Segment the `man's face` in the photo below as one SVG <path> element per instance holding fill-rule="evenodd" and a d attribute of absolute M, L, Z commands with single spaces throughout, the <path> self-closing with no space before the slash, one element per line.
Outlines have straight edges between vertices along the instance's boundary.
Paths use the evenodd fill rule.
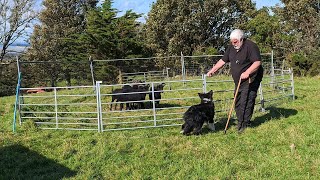
<path fill-rule="evenodd" d="M 243 42 L 242 38 L 241 40 L 235 39 L 231 39 L 230 41 L 233 46 L 236 50 L 239 50 L 241 47 L 243 43 Z"/>

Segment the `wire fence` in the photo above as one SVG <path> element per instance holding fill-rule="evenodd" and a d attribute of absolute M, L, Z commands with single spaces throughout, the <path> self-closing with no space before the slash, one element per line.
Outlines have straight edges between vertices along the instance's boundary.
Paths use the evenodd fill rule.
<path fill-rule="evenodd" d="M 27 91 L 32 92 L 38 92 L 40 88 L 20 88 L 19 105 L 19 120 L 20 124 L 29 120 L 33 122 L 43 129 L 93 130 L 101 132 L 106 131 L 176 126 L 181 125 L 183 113 L 191 106 L 200 102 L 198 93 L 213 90 L 213 95 L 216 113 L 215 118 L 215 122 L 225 119 L 233 99 L 234 84 L 230 76 L 220 75 L 209 77 L 204 76 L 198 77 L 190 78 L 184 80 L 171 78 L 165 81 L 145 82 L 105 85 L 101 81 L 92 86 L 52 87 L 45 87 L 40 89 L 45 92 L 39 93 L 26 93 Z M 294 90 L 293 71 L 291 69 L 278 71 L 276 69 L 273 76 L 265 76 L 260 86 L 256 104 L 256 110 L 262 110 L 284 99 L 294 99 Z M 123 88 L 128 86 L 133 87 L 137 87 L 138 90 L 124 91 Z M 122 96 L 131 99 L 119 100 Z M 163 85 L 163 89 L 157 89 L 158 85 Z M 116 95 L 119 101 L 112 101 Z M 148 87 L 143 90 L 139 87 Z"/>
<path fill-rule="evenodd" d="M 102 81 L 108 84 L 118 84 L 140 82 L 146 82 L 165 81 L 171 78 L 179 78 L 183 80 L 206 73 L 223 55 L 184 56 L 182 53 L 180 56 L 155 57 L 143 58 L 121 59 L 100 60 L 91 58 L 85 59 L 80 59 L 77 61 L 65 62 L 54 59 L 47 61 L 26 61 L 20 57 L 12 60 L 8 63 L 0 64 L 0 96 L 14 95 L 18 73 L 22 72 L 21 87 L 55 87 L 91 85 L 95 86 L 95 81 Z M 266 53 L 261 55 L 266 74 L 271 74 L 272 70 L 271 67 L 285 69 L 284 62 L 280 59 L 273 59 L 273 53 Z M 229 63 L 217 73 L 228 75 L 230 70 Z"/>
<path fill-rule="evenodd" d="M 184 56 L 181 52 L 181 56 L 154 57 L 146 58 L 118 59 L 102 60 L 90 59 L 90 65 L 92 76 L 92 81 L 93 85 L 96 80 L 101 80 L 110 84 L 118 83 L 119 84 L 135 82 L 142 82 L 161 81 L 168 80 L 169 77 L 179 77 L 183 80 L 190 78 L 188 77 L 200 76 L 208 72 L 212 67 L 216 63 L 222 58 L 222 55 L 210 55 L 188 56 Z M 284 61 L 279 61 L 275 62 L 273 58 L 273 53 L 265 53 L 260 55 L 266 74 L 270 74 L 273 72 L 273 68 L 279 68 L 284 69 L 288 67 L 283 66 Z M 230 64 L 228 63 L 216 74 L 222 75 L 226 75 L 230 74 Z M 101 78 L 102 72 L 113 72 L 113 76 L 108 79 L 108 75 L 104 74 Z"/>
<path fill-rule="evenodd" d="M 219 55 L 185 56 L 181 53 L 181 56 L 102 60 L 94 60 L 89 57 L 89 62 L 77 62 L 75 67 L 71 64 L 61 64 L 57 61 L 52 63 L 44 62 L 17 62 L 18 72 L 22 72 L 21 88 L 17 88 L 17 104 L 16 111 L 18 115 L 20 124 L 29 120 L 41 128 L 48 129 L 93 130 L 101 132 L 115 130 L 176 126 L 181 124 L 183 113 L 191 106 L 200 102 L 198 93 L 213 90 L 216 116 L 214 120 L 219 121 L 225 118 L 233 99 L 234 84 L 230 76 L 230 67 L 227 63 L 214 77 L 207 77 L 203 75 L 223 56 Z M 284 63 L 273 59 L 273 53 L 262 54 L 262 61 L 265 71 L 265 76 L 260 86 L 256 105 L 256 109 L 264 110 L 266 106 L 270 105 L 284 98 L 294 98 L 294 90 L 293 73 L 291 69 L 287 69 Z M 41 80 L 48 81 L 48 75 L 50 83 L 38 83 L 39 87 L 29 88 L 28 85 Z M 31 71 L 39 77 L 34 77 L 26 72 Z M 64 83 L 56 81 L 69 79 Z M 77 71 L 67 72 L 76 67 Z M 78 86 L 70 86 L 73 84 L 78 84 Z"/>

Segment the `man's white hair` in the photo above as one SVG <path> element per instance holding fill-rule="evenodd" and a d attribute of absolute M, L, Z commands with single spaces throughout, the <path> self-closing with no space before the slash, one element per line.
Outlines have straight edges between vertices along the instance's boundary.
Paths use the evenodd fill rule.
<path fill-rule="evenodd" d="M 232 31 L 230 35 L 230 39 L 236 39 L 240 41 L 242 39 L 244 39 L 244 32 L 243 31 L 239 29 L 236 29 Z"/>

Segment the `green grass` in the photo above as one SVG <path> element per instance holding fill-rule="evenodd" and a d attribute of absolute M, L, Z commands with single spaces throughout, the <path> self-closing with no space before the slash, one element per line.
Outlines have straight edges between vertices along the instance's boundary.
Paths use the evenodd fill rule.
<path fill-rule="evenodd" d="M 12 133 L 12 122 L 15 96 L 0 98 L 0 179 L 140 179 L 320 179 L 320 123 L 319 119 L 320 109 L 320 77 L 311 78 L 295 78 L 295 94 L 297 98 L 295 101 L 286 101 L 270 107 L 266 113 L 255 112 L 253 126 L 240 135 L 235 131 L 235 122 L 232 122 L 227 134 L 223 135 L 224 121 L 217 123 L 218 132 L 212 133 L 205 131 L 203 135 L 197 136 L 182 136 L 179 132 L 181 127 L 173 127 L 106 132 L 100 133 L 93 131 L 38 130 L 32 123 L 27 123 L 22 126 L 17 126 L 17 133 Z"/>

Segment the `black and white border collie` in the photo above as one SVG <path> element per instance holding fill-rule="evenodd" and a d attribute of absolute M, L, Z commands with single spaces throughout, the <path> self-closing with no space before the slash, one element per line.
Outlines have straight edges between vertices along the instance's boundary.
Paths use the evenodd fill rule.
<path fill-rule="evenodd" d="M 213 119 L 215 114 L 214 109 L 214 105 L 212 95 L 213 95 L 213 91 L 211 90 L 210 92 L 206 93 L 198 93 L 199 96 L 201 100 L 201 103 L 196 105 L 191 106 L 183 115 L 184 123 L 182 126 L 182 130 L 181 133 L 185 135 L 188 135 L 193 134 L 197 135 L 201 134 L 203 124 L 204 124 L 205 121 L 208 125 L 208 127 L 211 131 L 215 131 L 214 121 Z"/>

